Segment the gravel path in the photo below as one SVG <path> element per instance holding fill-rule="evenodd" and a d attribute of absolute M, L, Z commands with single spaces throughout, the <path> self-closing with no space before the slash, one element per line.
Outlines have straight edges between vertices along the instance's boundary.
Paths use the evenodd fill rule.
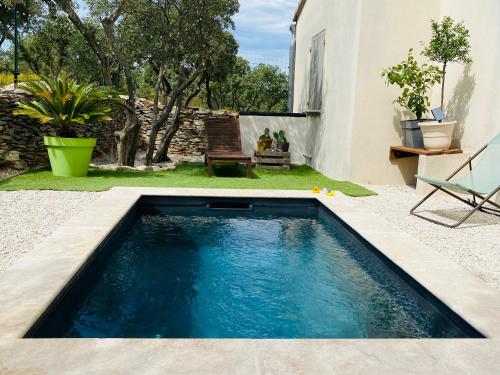
<path fill-rule="evenodd" d="M 500 289 L 500 217 L 477 212 L 461 226 L 455 229 L 451 229 L 430 223 L 409 214 L 409 210 L 422 198 L 412 188 L 404 186 L 366 186 L 380 195 L 376 196 L 359 198 L 365 202 L 367 208 L 379 214 L 403 230 L 412 235 L 428 246 L 452 259 L 456 263 L 478 276 L 490 285 Z M 468 210 L 467 206 L 458 201 L 443 195 L 432 197 L 419 210 L 424 214 L 442 221 L 455 220 L 463 216 Z"/>
<path fill-rule="evenodd" d="M 101 193 L 40 191 L 0 191 L 0 272 L 6 269 L 18 258 L 22 257 L 32 249 L 34 245 L 52 233 L 65 220 L 80 211 L 81 207 L 85 207 L 100 197 Z"/>
<path fill-rule="evenodd" d="M 376 212 L 432 248 L 444 254 L 491 285 L 500 288 L 500 218 L 480 213 L 475 215 L 463 226 L 457 229 L 450 229 L 432 224 L 408 214 L 411 206 L 421 199 L 412 188 L 397 186 L 367 186 L 379 194 L 378 196 L 360 198 L 369 210 Z M 64 220 L 79 212 L 80 208 L 90 204 L 102 195 L 102 193 L 62 192 L 48 191 L 27 191 L 5 192 L 0 191 L 0 272 L 6 269 L 18 258 L 28 253 L 36 243 L 52 233 Z M 430 214 L 438 214 L 442 218 L 455 218 L 463 214 L 466 209 L 458 202 L 442 196 L 429 202 L 426 209 L 431 208 Z"/>

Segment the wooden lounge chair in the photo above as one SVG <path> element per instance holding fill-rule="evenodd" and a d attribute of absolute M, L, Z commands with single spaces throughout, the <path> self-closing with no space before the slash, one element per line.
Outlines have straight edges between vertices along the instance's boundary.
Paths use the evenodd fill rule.
<path fill-rule="evenodd" d="M 417 178 L 433 186 L 435 189 L 411 209 L 410 213 L 433 223 L 453 228 L 457 227 L 470 217 L 476 211 L 480 211 L 500 216 L 500 205 L 491 200 L 500 190 L 500 133 L 495 138 L 482 148 L 455 171 L 445 180 L 417 175 Z M 415 210 L 428 199 L 438 191 L 442 191 L 455 198 L 472 207 L 472 209 L 462 218 L 455 223 L 450 225 L 425 217 L 419 213 L 415 213 Z M 468 166 L 469 170 L 469 174 L 461 178 L 453 179 L 459 172 Z M 454 193 L 457 193 L 472 196 L 472 199 L 466 199 Z M 471 162 L 480 155 L 483 157 L 473 166 Z M 493 207 L 485 207 L 486 203 Z"/>
<path fill-rule="evenodd" d="M 239 118 L 208 118 L 205 122 L 206 141 L 205 162 L 208 166 L 208 176 L 212 177 L 214 163 L 245 163 L 247 168 L 247 176 L 249 179 L 252 175 L 252 162 L 251 158 L 242 152 Z"/>

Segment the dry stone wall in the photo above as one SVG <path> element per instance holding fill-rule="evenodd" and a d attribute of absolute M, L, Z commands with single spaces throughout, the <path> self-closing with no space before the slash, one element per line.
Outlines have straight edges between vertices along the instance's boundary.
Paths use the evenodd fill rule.
<path fill-rule="evenodd" d="M 0 167 L 5 166 L 21 169 L 31 168 L 48 164 L 47 153 L 43 144 L 43 135 L 55 135 L 53 126 L 41 124 L 38 121 L 25 116 L 16 116 L 12 113 L 18 106 L 18 102 L 27 94 L 11 91 L 0 91 Z M 201 157 L 204 152 L 204 122 L 207 117 L 223 117 L 236 116 L 236 114 L 227 112 L 205 110 L 196 108 L 186 108 L 181 115 L 181 126 L 173 140 L 168 154 L 184 158 Z M 118 117 L 115 121 L 92 126 L 77 126 L 77 132 L 80 137 L 90 137 L 97 138 L 97 144 L 94 154 L 94 159 L 113 161 L 116 148 L 116 139 L 115 132 L 122 126 L 122 122 Z M 154 118 L 152 106 L 152 102 L 144 99 L 137 99 L 136 108 L 141 125 L 140 142 L 140 149 L 145 151 L 149 135 Z M 165 129 L 160 129 L 159 141 Z"/>

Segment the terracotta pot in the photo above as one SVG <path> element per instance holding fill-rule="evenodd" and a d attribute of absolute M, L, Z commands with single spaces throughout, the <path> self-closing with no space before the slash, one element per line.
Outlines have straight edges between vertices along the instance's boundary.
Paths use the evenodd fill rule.
<path fill-rule="evenodd" d="M 266 138 L 263 142 L 265 146 L 265 150 L 268 150 L 272 148 L 273 140 L 272 138 Z"/>
<path fill-rule="evenodd" d="M 257 141 L 257 150 L 258 152 L 262 152 L 265 151 L 265 144 L 261 141 Z"/>

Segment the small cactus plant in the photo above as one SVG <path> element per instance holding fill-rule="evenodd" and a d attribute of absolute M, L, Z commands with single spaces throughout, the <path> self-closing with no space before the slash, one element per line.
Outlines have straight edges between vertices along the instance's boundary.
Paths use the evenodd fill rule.
<path fill-rule="evenodd" d="M 280 145 L 287 143 L 287 138 L 286 140 L 285 131 L 283 130 L 278 131 L 280 132 L 274 132 L 273 135 L 276 140 L 277 144 Z"/>

